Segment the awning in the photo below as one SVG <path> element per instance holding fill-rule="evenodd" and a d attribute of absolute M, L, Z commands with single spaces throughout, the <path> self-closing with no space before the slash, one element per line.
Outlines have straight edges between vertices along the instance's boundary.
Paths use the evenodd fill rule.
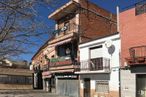
<path fill-rule="evenodd" d="M 72 38 L 68 38 L 70 39 L 63 40 L 59 42 L 49 45 L 49 47 L 53 47 L 64 44 L 65 43 L 71 42 L 72 40 Z"/>
<path fill-rule="evenodd" d="M 53 76 L 51 75 L 47 75 L 49 76 L 45 76 L 41 77 L 44 79 L 47 78 L 51 78 Z"/>
<path fill-rule="evenodd" d="M 47 72 L 43 72 L 42 75 L 43 79 L 47 78 L 51 78 L 52 76 L 50 71 L 45 71 Z"/>
<path fill-rule="evenodd" d="M 50 71 L 46 71 L 42 73 L 42 76 L 46 76 L 51 75 L 51 72 Z"/>

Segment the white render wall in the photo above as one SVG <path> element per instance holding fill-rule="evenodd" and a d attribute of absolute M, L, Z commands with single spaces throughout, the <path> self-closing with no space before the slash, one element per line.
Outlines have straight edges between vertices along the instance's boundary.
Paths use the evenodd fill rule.
<path fill-rule="evenodd" d="M 80 53 L 80 61 L 84 61 L 89 59 L 89 50 L 90 48 L 102 45 L 102 49 L 103 49 L 102 55 L 99 55 L 102 57 L 111 59 L 110 60 L 110 64 L 111 62 L 110 69 L 111 70 L 110 74 L 109 87 L 110 91 L 119 91 L 119 75 L 120 59 L 119 61 L 120 57 L 119 58 L 120 54 L 121 43 L 119 34 L 115 34 L 117 35 L 114 35 L 107 37 L 95 40 L 90 42 L 84 43 L 79 45 Z M 106 46 L 105 47 L 105 42 L 109 40 L 112 40 L 112 44 L 115 46 L 115 50 L 113 54 L 111 56 L 108 52 L 108 50 Z M 92 80 L 91 78 L 91 89 L 95 89 L 95 80 Z"/>

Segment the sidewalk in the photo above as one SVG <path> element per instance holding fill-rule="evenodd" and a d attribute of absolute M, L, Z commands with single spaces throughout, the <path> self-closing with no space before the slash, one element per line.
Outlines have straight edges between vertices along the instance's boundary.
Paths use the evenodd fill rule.
<path fill-rule="evenodd" d="M 0 90 L 0 97 L 66 97 L 64 96 L 60 96 L 53 93 L 49 93 L 45 91 L 41 90 Z"/>

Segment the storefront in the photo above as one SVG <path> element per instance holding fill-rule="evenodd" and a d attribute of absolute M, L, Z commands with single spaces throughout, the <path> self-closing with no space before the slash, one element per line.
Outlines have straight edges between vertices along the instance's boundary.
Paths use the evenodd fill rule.
<path fill-rule="evenodd" d="M 60 73 L 56 74 L 55 73 L 56 79 L 56 88 L 57 94 L 64 96 L 77 97 L 79 97 L 79 82 L 78 78 L 79 80 L 79 76 L 75 74 L 67 73 L 58 74 Z"/>
<path fill-rule="evenodd" d="M 55 93 L 55 78 L 54 74 L 51 74 L 51 72 L 47 71 L 42 73 L 43 83 L 43 89 L 46 91 L 53 93 Z"/>

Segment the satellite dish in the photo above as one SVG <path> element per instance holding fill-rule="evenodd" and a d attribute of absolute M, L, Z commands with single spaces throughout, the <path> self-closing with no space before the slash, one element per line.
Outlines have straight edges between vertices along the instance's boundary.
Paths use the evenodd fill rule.
<path fill-rule="evenodd" d="M 108 40 L 105 42 L 105 45 L 108 49 L 112 44 L 112 40 Z"/>
<path fill-rule="evenodd" d="M 106 48 L 107 46 L 108 52 L 111 56 L 115 51 L 115 46 L 113 44 L 112 40 L 107 40 L 105 43 Z"/>
<path fill-rule="evenodd" d="M 115 46 L 114 45 L 110 45 L 112 46 L 108 47 L 108 52 L 111 56 L 115 51 Z"/>

